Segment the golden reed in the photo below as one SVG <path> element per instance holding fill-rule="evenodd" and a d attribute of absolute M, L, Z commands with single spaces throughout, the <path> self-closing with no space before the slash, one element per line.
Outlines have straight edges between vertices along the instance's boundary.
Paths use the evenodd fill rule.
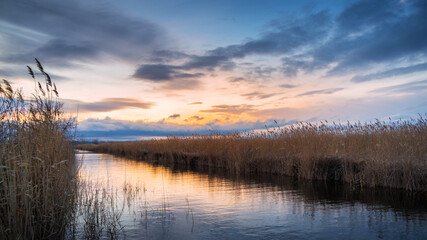
<path fill-rule="evenodd" d="M 86 144 L 77 146 L 81 149 L 129 157 L 142 160 L 155 161 L 166 164 L 180 164 L 196 167 L 221 168 L 237 174 L 256 173 L 265 173 L 289 175 L 301 179 L 310 179 L 347 182 L 358 188 L 367 186 L 372 187 L 379 186 L 426 192 L 427 176 L 427 120 L 420 115 L 417 119 L 383 122 L 378 120 L 374 122 L 364 123 L 330 124 L 326 121 L 317 124 L 309 123 L 299 123 L 285 127 L 278 127 L 261 132 L 225 134 L 215 133 L 207 135 L 195 135 L 187 137 L 168 137 L 167 139 L 129 142 L 115 142 L 96 144 Z"/>

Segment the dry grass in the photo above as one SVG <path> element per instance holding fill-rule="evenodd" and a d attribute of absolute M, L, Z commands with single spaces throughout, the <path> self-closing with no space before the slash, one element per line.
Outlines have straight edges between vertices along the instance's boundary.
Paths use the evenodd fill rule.
<path fill-rule="evenodd" d="M 74 221 L 70 223 L 67 234 L 67 238 L 72 239 L 114 239 L 125 238 L 122 225 L 120 220 L 124 210 L 125 204 L 124 200 L 121 205 L 120 203 L 119 194 L 117 189 L 110 189 L 106 187 L 101 183 L 89 181 L 79 181 L 77 203 L 74 208 L 77 209 Z"/>
<path fill-rule="evenodd" d="M 79 145 L 81 149 L 112 154 L 146 160 L 153 160 L 167 164 L 179 164 L 197 167 L 204 167 L 223 168 L 236 174 L 255 173 L 267 173 L 288 175 L 296 178 L 343 181 L 348 182 L 355 187 L 370 187 L 381 186 L 426 191 L 427 179 L 427 120 L 420 115 L 418 119 L 413 119 L 408 121 L 386 122 L 377 121 L 368 123 L 340 124 L 324 122 L 319 124 L 301 123 L 282 128 L 278 127 L 265 132 L 254 132 L 243 134 L 225 134 L 195 135 L 188 137 L 170 137 L 166 139 L 134 142 L 119 142 Z"/>
<path fill-rule="evenodd" d="M 64 117 L 61 111 L 62 104 L 57 101 L 57 93 L 56 86 L 52 84 L 50 77 L 43 69 L 41 64 L 37 61 L 41 73 L 46 79 L 44 89 L 39 82 L 38 87 L 32 99 L 24 100 L 20 90 L 14 90 L 8 81 L 4 80 L 0 86 L 0 216 L 0 239 L 60 239 L 65 237 L 66 230 L 74 215 L 74 207 L 76 199 L 75 193 L 77 188 L 76 175 L 78 170 L 74 157 L 74 151 L 69 139 L 69 131 L 74 125 L 73 121 Z M 28 67 L 29 73 L 35 80 L 33 70 Z"/>

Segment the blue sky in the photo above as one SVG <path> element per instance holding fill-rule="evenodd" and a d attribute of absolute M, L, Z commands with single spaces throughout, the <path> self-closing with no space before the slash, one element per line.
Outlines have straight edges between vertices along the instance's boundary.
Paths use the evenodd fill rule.
<path fill-rule="evenodd" d="M 25 65 L 34 66 L 34 56 L 42 62 L 57 84 L 66 110 L 76 115 L 78 108 L 79 131 L 82 136 L 89 137 L 132 139 L 213 130 L 225 131 L 258 129 L 276 124 L 285 125 L 298 121 L 319 121 L 325 119 L 335 121 L 411 118 L 427 112 L 427 30 L 427 2 L 419 0 L 363 1 L 186 1 L 61 1 L 43 0 L 37 1 L 1 0 L 0 8 L 0 77 L 8 79 L 28 93 L 32 91 L 33 82 L 26 74 Z"/>

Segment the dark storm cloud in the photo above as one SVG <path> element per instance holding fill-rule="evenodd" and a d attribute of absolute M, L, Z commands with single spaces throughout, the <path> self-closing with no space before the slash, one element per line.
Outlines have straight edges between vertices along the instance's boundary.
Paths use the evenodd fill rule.
<path fill-rule="evenodd" d="M 175 119 L 181 117 L 181 115 L 179 114 L 175 114 L 171 115 L 167 118 L 170 119 Z"/>
<path fill-rule="evenodd" d="M 139 59 L 146 53 L 152 52 L 164 47 L 167 38 L 161 28 L 151 22 L 133 19 L 103 3 L 102 7 L 91 2 L 65 1 L 35 1 L 13 0 L 0 1 L 0 20 L 9 23 L 17 29 L 21 28 L 32 29 L 44 38 L 29 40 L 34 47 L 21 55 L 2 56 L 2 59 L 17 62 L 27 61 L 26 55 L 30 58 L 37 56 L 45 62 L 58 63 L 58 58 L 65 62 L 77 59 L 84 59 L 93 58 L 102 52 L 126 59 Z M 45 42 L 42 46 L 39 42 Z"/>
<path fill-rule="evenodd" d="M 73 100 L 69 100 L 65 99 L 64 102 L 66 103 L 68 110 L 74 111 L 78 107 L 79 111 L 84 112 L 106 112 L 123 109 L 132 108 L 149 109 L 156 104 L 152 102 L 143 102 L 136 99 L 128 98 L 106 98 L 96 102 L 85 102 Z"/>
<path fill-rule="evenodd" d="M 305 92 L 298 95 L 296 96 L 308 96 L 320 94 L 331 94 L 342 90 L 345 88 L 331 88 L 327 89 L 324 89 L 320 90 L 310 91 Z"/>
<path fill-rule="evenodd" d="M 412 66 L 396 68 L 389 70 L 372 74 L 364 75 L 357 75 L 352 78 L 351 81 L 356 82 L 363 82 L 382 79 L 392 77 L 408 74 L 421 71 L 427 71 L 427 63 L 423 63 L 419 64 L 413 65 Z"/>

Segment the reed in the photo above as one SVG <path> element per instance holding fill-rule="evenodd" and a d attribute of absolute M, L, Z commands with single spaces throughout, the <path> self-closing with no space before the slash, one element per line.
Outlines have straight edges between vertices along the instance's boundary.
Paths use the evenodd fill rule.
<path fill-rule="evenodd" d="M 67 233 L 66 238 L 71 239 L 89 239 L 93 240 L 100 239 L 125 239 L 124 228 L 121 223 L 121 217 L 123 213 L 126 202 L 119 198 L 118 189 L 113 189 L 106 187 L 103 183 L 90 181 L 86 180 L 87 181 L 79 181 L 79 184 L 77 198 L 78 200 L 74 207 L 77 209 L 76 214 L 71 223 Z M 134 194 L 135 190 L 130 189 L 128 194 Z"/>
<path fill-rule="evenodd" d="M 78 167 L 75 160 L 73 147 L 70 140 L 70 131 L 75 125 L 73 119 L 65 118 L 61 110 L 62 105 L 59 101 L 56 86 L 52 84 L 50 76 L 44 70 L 41 64 L 36 60 L 40 72 L 45 78 L 45 86 L 36 81 L 35 75 L 32 69 L 28 67 L 29 73 L 34 80 L 37 87 L 36 91 L 31 99 L 25 99 L 22 95 L 21 90 L 14 89 L 8 81 L 4 79 L 0 86 L 0 235 L 0 239 L 63 239 L 75 215 Z"/>
<path fill-rule="evenodd" d="M 285 127 L 277 127 L 259 132 L 224 134 L 214 132 L 208 135 L 194 135 L 187 137 L 168 137 L 167 139 L 129 142 L 112 142 L 108 143 L 79 145 L 78 148 L 91 151 L 106 153 L 168 164 L 179 164 L 193 167 L 214 168 L 221 168 L 237 174 L 258 173 L 266 173 L 288 175 L 300 179 L 308 179 L 349 182 L 355 188 L 373 187 L 380 186 L 394 188 L 400 188 L 413 191 L 427 191 L 427 120 L 421 115 L 416 119 L 384 122 L 378 120 L 374 122 L 362 123 L 358 122 L 345 124 L 322 122 L 317 124 L 311 123 L 299 123 Z"/>

